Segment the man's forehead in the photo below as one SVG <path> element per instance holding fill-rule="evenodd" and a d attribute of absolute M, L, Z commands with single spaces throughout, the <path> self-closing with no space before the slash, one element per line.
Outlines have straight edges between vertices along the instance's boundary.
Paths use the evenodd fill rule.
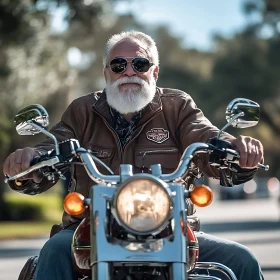
<path fill-rule="evenodd" d="M 141 56 L 149 58 L 150 57 L 149 53 L 143 43 L 140 42 L 132 39 L 130 38 L 126 38 L 117 43 L 112 49 L 109 56 L 112 57 L 121 56 L 126 57 Z"/>

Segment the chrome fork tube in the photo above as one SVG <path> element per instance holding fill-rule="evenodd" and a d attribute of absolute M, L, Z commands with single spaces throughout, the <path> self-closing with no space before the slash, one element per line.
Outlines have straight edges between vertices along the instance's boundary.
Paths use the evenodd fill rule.
<path fill-rule="evenodd" d="M 91 188 L 90 195 L 92 201 L 90 209 L 91 221 L 91 235 L 90 233 L 91 251 L 90 256 L 92 271 L 92 280 L 110 280 L 110 263 L 99 260 L 98 255 L 100 248 L 102 244 L 106 244 L 106 237 L 103 232 L 106 226 L 107 216 L 106 217 L 107 201 L 104 195 L 104 187 L 96 185 L 96 186 Z M 106 188 L 108 196 L 107 198 L 113 196 L 114 190 L 111 188 Z"/>
<path fill-rule="evenodd" d="M 177 234 L 175 238 L 179 238 L 179 242 L 180 246 L 177 251 L 177 252 L 181 254 L 181 262 L 173 262 L 171 265 L 172 270 L 171 272 L 172 278 L 170 279 L 175 280 L 179 279 L 182 280 L 187 280 L 187 265 L 188 259 L 187 242 L 187 238 L 186 240 L 187 235 L 184 236 L 181 232 L 182 231 L 180 223 L 180 221 L 181 217 L 185 222 L 187 218 L 185 211 L 184 190 L 182 187 L 178 187 L 173 189 L 171 188 L 174 192 L 176 189 L 176 195 L 173 197 L 174 201 L 174 213 L 175 231 L 181 234 Z"/>

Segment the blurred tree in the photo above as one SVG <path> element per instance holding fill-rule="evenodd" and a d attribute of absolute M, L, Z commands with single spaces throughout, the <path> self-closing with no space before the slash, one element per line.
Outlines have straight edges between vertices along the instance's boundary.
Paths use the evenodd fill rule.
<path fill-rule="evenodd" d="M 82 1 L 68 0 L 6 0 L 0 2 L 0 86 L 1 90 L 0 99 L 0 156 L 2 164 L 8 154 L 20 147 L 31 146 L 36 142 L 36 137 L 17 137 L 12 120 L 16 112 L 25 105 L 32 103 L 40 103 L 46 106 L 51 115 L 51 123 L 55 124 L 69 102 L 70 98 L 79 87 L 78 74 L 89 68 L 94 61 L 92 51 L 96 41 L 96 33 L 109 28 L 117 18 L 112 11 L 112 4 L 118 0 L 99 1 L 87 0 Z M 3 205 L 3 192 L 4 188 L 2 171 L 0 173 L 0 205 Z M 60 12 L 59 23 L 54 20 Z M 1 210 L 0 217 L 5 214 Z M 71 60 L 77 63 L 72 64 Z"/>
<path fill-rule="evenodd" d="M 249 18 L 249 20 L 251 16 L 253 19 L 255 15 L 262 20 L 257 23 L 253 20 L 253 24 L 250 25 L 251 30 L 252 30 L 256 33 L 258 33 L 265 29 L 270 28 L 272 28 L 272 33 L 273 31 L 274 35 L 279 35 L 280 31 L 279 25 L 280 17 L 280 2 L 277 0 L 244 0 L 244 3 L 243 8 L 244 12 Z"/>
<path fill-rule="evenodd" d="M 275 157 L 279 156 L 275 150 L 279 135 L 280 119 L 279 115 L 280 99 L 278 98 L 280 89 L 278 78 L 280 61 L 279 46 L 279 1 L 244 0 L 248 23 L 244 30 L 230 39 L 216 36 L 216 49 L 210 52 L 203 52 L 193 49 L 186 49 L 182 44 L 181 38 L 174 36 L 165 25 L 154 28 L 138 23 L 131 14 L 118 17 L 113 13 L 112 4 L 118 0 L 101 1 L 91 0 L 78 1 L 74 0 L 5 0 L 0 2 L 0 144 L 2 148 L 0 152 L 1 162 L 11 152 L 18 148 L 32 145 L 38 141 L 35 137 L 17 137 L 12 120 L 16 112 L 25 105 L 32 103 L 42 103 L 51 115 L 51 124 L 56 123 L 61 114 L 72 99 L 84 94 L 104 87 L 102 60 L 104 45 L 109 36 L 117 32 L 134 29 L 148 33 L 156 40 L 160 54 L 160 72 L 158 86 L 178 88 L 191 94 L 210 120 L 219 126 L 224 125 L 224 114 L 226 103 L 233 98 L 242 96 L 258 101 L 262 108 L 262 120 L 260 125 L 253 129 L 242 133 L 252 135 L 264 141 L 266 151 Z M 0 187 L 0 205 L 2 196 L 3 187 Z M 3 182 L 2 174 L 0 171 L 0 182 Z M 255 20 L 254 14 L 258 16 L 259 21 Z"/>
<path fill-rule="evenodd" d="M 280 38 L 279 34 L 280 26 L 280 2 L 266 1 L 249 1 L 245 0 L 245 10 L 249 17 L 253 12 L 258 14 L 258 20 L 248 20 L 248 25 L 240 33 L 235 35 L 232 39 L 228 39 L 216 36 L 216 43 L 215 58 L 213 66 L 211 79 L 205 83 L 201 95 L 208 97 L 207 106 L 203 107 L 206 103 L 202 105 L 204 111 L 209 115 L 212 108 L 215 108 L 214 122 L 220 124 L 224 119 L 224 112 L 227 101 L 237 97 L 245 97 L 257 101 L 261 106 L 261 123 L 257 127 L 241 132 L 245 134 L 247 133 L 259 139 L 264 143 L 266 155 L 266 159 L 271 165 L 271 174 L 276 174 L 278 167 L 277 163 L 279 156 L 278 144 L 280 139 L 280 101 L 279 97 L 280 87 L 279 75 L 280 67 Z M 267 32 L 267 26 L 271 27 L 272 32 Z M 240 133 L 234 130 L 230 131 L 235 134 Z"/>

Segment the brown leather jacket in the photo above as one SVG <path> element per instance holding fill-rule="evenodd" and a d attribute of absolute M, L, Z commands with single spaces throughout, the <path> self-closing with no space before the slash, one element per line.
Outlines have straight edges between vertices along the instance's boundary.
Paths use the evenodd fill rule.
<path fill-rule="evenodd" d="M 136 131 L 130 141 L 122 148 L 117 134 L 111 126 L 111 114 L 106 100 L 106 96 L 105 92 L 101 92 L 91 93 L 76 99 L 72 102 L 63 115 L 60 122 L 51 129 L 51 132 L 56 135 L 59 141 L 71 138 L 77 138 L 81 147 L 92 150 L 94 154 L 112 169 L 114 173 L 118 174 L 120 164 L 126 163 L 134 166 L 134 172 L 147 171 L 152 164 L 161 163 L 163 173 L 169 173 L 175 170 L 177 166 L 182 153 L 187 146 L 195 142 L 207 142 L 208 139 L 217 135 L 218 129 L 210 123 L 210 122 L 197 107 L 190 95 L 178 90 L 163 88 L 157 88 L 156 94 L 152 102 L 144 109 Z M 82 193 L 86 198 L 89 194 L 90 187 L 94 184 L 90 179 L 82 166 L 76 165 L 72 172 L 72 178 L 70 191 L 76 191 Z M 39 184 L 30 183 L 22 187 L 18 187 L 11 183 L 10 186 L 14 189 L 21 192 L 29 194 L 35 194 L 43 192 L 55 185 L 45 179 Z M 217 177 L 218 173 L 207 165 L 203 158 L 197 163 L 207 176 L 213 177 Z M 36 149 L 43 152 L 53 148 L 51 140 L 47 140 L 37 145 Z M 72 223 L 79 221 L 83 217 L 74 218 L 65 213 L 63 214 L 63 225 L 67 226 Z M 106 170 L 102 167 L 98 166 L 101 173 L 107 174 Z M 231 139 L 232 135 L 224 134 L 222 138 Z"/>

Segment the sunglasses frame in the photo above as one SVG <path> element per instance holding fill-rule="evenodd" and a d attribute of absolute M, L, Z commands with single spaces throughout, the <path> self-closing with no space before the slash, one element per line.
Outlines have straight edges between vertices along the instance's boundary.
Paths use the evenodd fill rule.
<path fill-rule="evenodd" d="M 115 74 L 120 74 L 126 71 L 129 62 L 130 62 L 133 69 L 136 73 L 144 73 L 148 72 L 150 68 L 154 65 L 155 65 L 154 63 L 150 62 L 148 58 L 144 57 L 139 57 L 141 56 L 135 57 L 124 57 L 118 56 L 116 57 L 115 57 L 110 61 L 109 65 L 106 65 L 106 69 L 107 68 L 109 67 L 111 71 Z M 149 63 L 149 68 L 145 71 L 142 72 L 137 70 L 133 64 L 133 60 L 139 58 L 147 60 Z M 121 58 L 125 60 L 126 61 L 126 65 L 124 69 L 120 72 L 116 72 L 112 70 L 111 65 L 111 64 L 114 59 L 118 59 Z"/>

